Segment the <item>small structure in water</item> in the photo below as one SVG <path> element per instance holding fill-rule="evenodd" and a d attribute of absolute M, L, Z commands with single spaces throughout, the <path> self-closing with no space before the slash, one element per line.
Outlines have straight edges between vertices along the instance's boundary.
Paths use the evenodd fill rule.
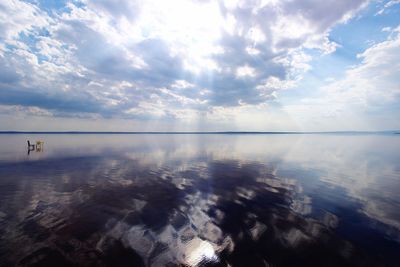
<path fill-rule="evenodd" d="M 44 147 L 44 142 L 42 141 L 36 141 L 36 143 L 35 144 L 31 144 L 29 140 L 27 140 L 28 146 L 28 156 L 30 152 L 33 151 L 39 152 L 43 151 Z"/>
<path fill-rule="evenodd" d="M 44 142 L 42 141 L 36 141 L 36 151 L 39 152 L 43 150 L 43 148 Z"/>

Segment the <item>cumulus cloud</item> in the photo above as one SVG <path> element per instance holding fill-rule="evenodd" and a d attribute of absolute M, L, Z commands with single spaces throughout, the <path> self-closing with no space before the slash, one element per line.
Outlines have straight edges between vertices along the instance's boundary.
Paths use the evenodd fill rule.
<path fill-rule="evenodd" d="M 347 71 L 344 79 L 332 83 L 324 88 L 330 95 L 335 97 L 338 101 L 366 106 L 382 105 L 386 105 L 399 99 L 400 93 L 400 82 L 398 78 L 398 71 L 400 67 L 400 26 L 392 32 L 387 40 L 376 44 L 370 47 L 357 56 L 362 60 L 360 64 L 355 66 Z"/>
<path fill-rule="evenodd" d="M 5 0 L 0 3 L 0 19 L 2 23 L 0 30 L 0 37 L 5 41 L 11 42 L 16 40 L 20 34 L 28 34 L 32 32 L 36 29 L 48 26 L 51 19 L 44 14 L 38 7 L 32 4 L 20 1 L 9 0 Z"/>
<path fill-rule="evenodd" d="M 350 1 L 243 1 L 124 1 L 75 1 L 52 8 L 16 0 L 7 0 L 0 3 L 0 90 L 0 104 L 36 109 L 49 116 L 70 116 L 116 118 L 183 118 L 211 114 L 217 110 L 228 110 L 245 106 L 263 105 L 277 99 L 277 92 L 294 87 L 304 73 L 310 69 L 309 63 L 312 58 L 307 51 L 312 50 L 320 54 L 332 53 L 339 46 L 329 38 L 330 31 L 334 25 L 348 21 L 366 2 L 362 0 Z M 362 56 L 367 61 L 374 56 L 366 52 Z"/>
<path fill-rule="evenodd" d="M 320 88 L 319 96 L 303 98 L 298 103 L 285 107 L 288 112 L 306 127 L 315 128 L 312 122 L 326 123 L 322 128 L 334 130 L 338 126 L 343 129 L 354 129 L 354 127 L 365 130 L 388 129 L 399 127 L 398 118 L 398 104 L 400 100 L 400 80 L 398 74 L 400 67 L 400 27 L 391 30 L 387 39 L 368 48 L 357 56 L 361 62 L 348 69 L 342 79 L 334 80 L 328 80 L 328 84 Z M 308 122 L 301 118 L 308 118 Z"/>

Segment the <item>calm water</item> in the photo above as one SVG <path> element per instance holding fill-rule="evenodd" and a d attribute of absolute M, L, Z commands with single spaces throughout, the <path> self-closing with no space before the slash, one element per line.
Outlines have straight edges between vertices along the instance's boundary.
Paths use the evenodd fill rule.
<path fill-rule="evenodd" d="M 259 266 L 399 266 L 400 244 L 400 135 L 0 135 L 0 266 Z M 44 150 L 27 152 L 26 142 L 44 140 Z"/>

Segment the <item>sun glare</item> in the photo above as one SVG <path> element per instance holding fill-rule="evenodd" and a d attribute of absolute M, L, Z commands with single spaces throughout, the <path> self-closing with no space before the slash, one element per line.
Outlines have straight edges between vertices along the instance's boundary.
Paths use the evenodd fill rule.
<path fill-rule="evenodd" d="M 185 65 L 187 69 L 195 73 L 201 72 L 204 68 L 218 70 L 218 66 L 209 57 L 210 55 L 223 52 L 217 47 L 217 42 L 221 35 L 221 31 L 224 27 L 228 27 L 232 22 L 228 23 L 224 18 L 221 13 L 217 2 L 191 2 L 179 0 L 172 1 L 150 1 L 145 4 L 139 18 L 138 24 L 143 36 L 154 38 L 159 38 L 168 43 L 171 48 L 172 55 L 185 55 Z"/>

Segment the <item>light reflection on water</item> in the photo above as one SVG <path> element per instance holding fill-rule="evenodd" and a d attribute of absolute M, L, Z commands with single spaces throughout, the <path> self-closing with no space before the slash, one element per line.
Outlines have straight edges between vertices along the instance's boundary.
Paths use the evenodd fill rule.
<path fill-rule="evenodd" d="M 0 266 L 45 266 L 397 266 L 397 256 L 400 251 L 400 136 L 390 135 L 40 135 L 0 135 Z M 26 143 L 27 139 L 44 141 L 44 151 L 27 154 Z"/>

